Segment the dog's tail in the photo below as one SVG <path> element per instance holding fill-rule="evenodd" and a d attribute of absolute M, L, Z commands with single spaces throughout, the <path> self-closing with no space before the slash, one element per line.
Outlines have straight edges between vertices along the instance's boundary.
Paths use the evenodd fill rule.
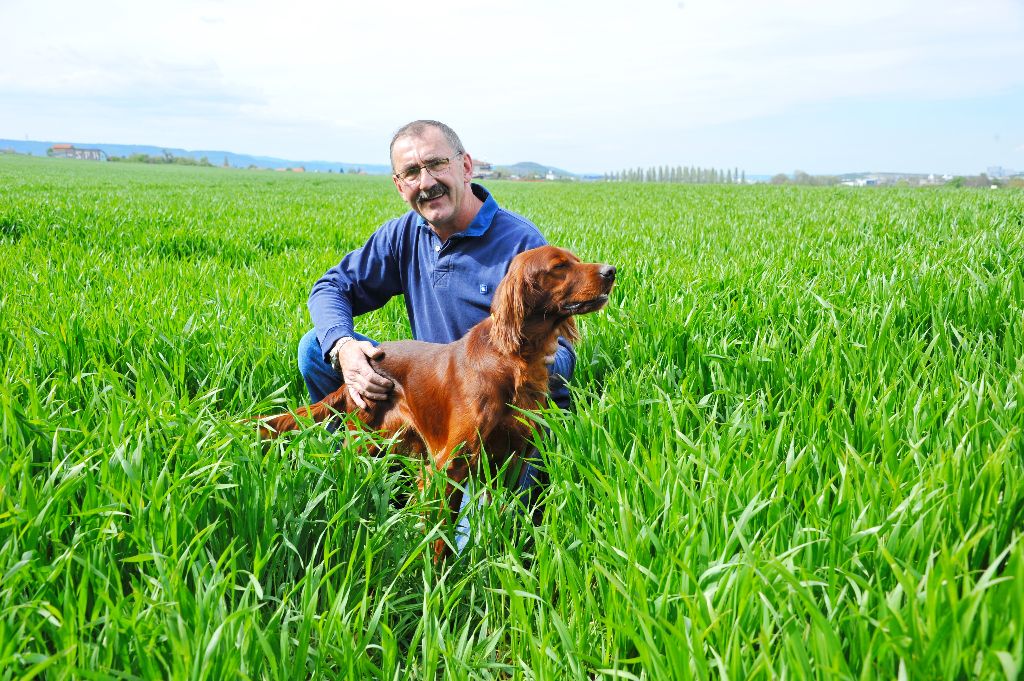
<path fill-rule="evenodd" d="M 259 432 L 261 439 L 276 439 L 282 432 L 297 430 L 299 426 L 296 416 L 306 419 L 310 419 L 319 424 L 356 410 L 356 406 L 349 395 L 346 386 L 342 385 L 339 389 L 328 395 L 321 401 L 311 405 L 297 409 L 294 414 L 290 412 L 271 417 L 259 417 L 255 419 L 259 424 Z"/>

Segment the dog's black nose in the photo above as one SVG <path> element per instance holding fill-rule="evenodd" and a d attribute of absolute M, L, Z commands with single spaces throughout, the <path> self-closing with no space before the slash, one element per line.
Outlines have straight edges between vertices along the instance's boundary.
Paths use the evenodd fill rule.
<path fill-rule="evenodd" d="M 599 273 L 601 277 L 610 281 L 614 281 L 616 274 L 616 267 L 609 265 L 604 265 L 600 268 Z"/>

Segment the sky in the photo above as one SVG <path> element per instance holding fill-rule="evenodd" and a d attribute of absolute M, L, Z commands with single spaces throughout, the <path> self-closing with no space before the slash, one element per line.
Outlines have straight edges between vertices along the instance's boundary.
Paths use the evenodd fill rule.
<path fill-rule="evenodd" d="M 354 163 L 387 163 L 390 136 L 402 123 L 421 118 L 441 119 L 457 131 L 472 157 L 502 165 L 528 160 L 583 174 L 665 165 L 739 168 L 752 175 L 801 170 L 814 174 L 872 171 L 977 174 L 994 165 L 1024 171 L 1024 0 L 848 0 L 844 2 L 728 0 L 553 0 L 409 2 L 178 0 L 161 3 L 109 0 L 0 0 L 0 138 L 75 142 L 139 144 Z"/>

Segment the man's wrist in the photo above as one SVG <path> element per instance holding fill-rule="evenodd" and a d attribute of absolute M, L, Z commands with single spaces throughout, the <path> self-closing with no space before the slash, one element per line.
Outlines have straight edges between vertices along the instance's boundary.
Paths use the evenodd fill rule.
<path fill-rule="evenodd" d="M 356 339 L 352 336 L 342 336 L 333 345 L 329 353 L 330 363 L 335 370 L 341 373 L 342 369 L 340 358 L 340 353 L 344 345 Z"/>
<path fill-rule="evenodd" d="M 343 336 L 337 340 L 332 351 L 332 352 L 336 352 L 340 351 L 343 346 L 349 342 L 355 340 L 354 336 L 347 335 Z"/>

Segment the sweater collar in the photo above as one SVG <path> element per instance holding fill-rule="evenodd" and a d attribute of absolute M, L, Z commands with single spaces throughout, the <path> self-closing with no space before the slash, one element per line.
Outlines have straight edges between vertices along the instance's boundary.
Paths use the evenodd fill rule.
<path fill-rule="evenodd" d="M 499 208 L 497 202 L 486 188 L 476 183 L 471 183 L 471 189 L 476 197 L 484 202 L 477 214 L 466 229 L 453 235 L 452 238 L 469 237 L 476 237 L 484 235 L 490 227 Z M 422 216 L 417 215 L 417 226 L 434 232 Z"/>

